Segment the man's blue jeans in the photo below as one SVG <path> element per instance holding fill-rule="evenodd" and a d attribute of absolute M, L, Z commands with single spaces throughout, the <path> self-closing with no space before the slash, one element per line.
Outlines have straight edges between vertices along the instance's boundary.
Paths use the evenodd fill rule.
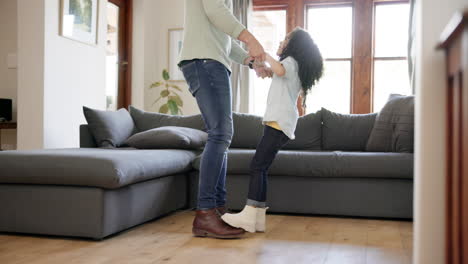
<path fill-rule="evenodd" d="M 226 199 L 226 192 L 225 185 L 227 162 L 227 151 L 232 139 L 233 131 L 230 74 L 229 70 L 222 64 L 218 61 L 207 59 L 200 60 L 199 59 L 181 62 L 180 67 L 189 86 L 189 90 L 196 99 L 204 121 L 208 134 L 208 139 L 201 157 L 198 202 L 197 206 L 199 210 L 224 206 Z"/>

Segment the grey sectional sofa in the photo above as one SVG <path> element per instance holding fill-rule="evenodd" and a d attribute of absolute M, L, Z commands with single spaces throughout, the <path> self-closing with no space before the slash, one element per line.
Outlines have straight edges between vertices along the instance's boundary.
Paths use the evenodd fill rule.
<path fill-rule="evenodd" d="M 25 151 L 6 151 L 0 153 L 0 232 L 10 232 L 85 237 L 99 239 L 156 218 L 175 210 L 193 207 L 196 201 L 200 150 L 182 150 L 172 149 L 144 150 L 128 148 L 98 148 L 88 125 L 81 125 L 80 130 L 80 149 L 56 149 Z M 412 218 L 413 168 L 413 153 L 365 152 L 367 139 L 373 127 L 376 114 L 342 116 L 323 110 L 318 113 L 300 117 L 296 133 L 297 139 L 291 142 L 279 154 L 271 168 L 268 195 L 270 212 L 369 217 L 400 218 Z M 228 158 L 228 206 L 238 210 L 244 205 L 248 184 L 248 167 L 262 132 L 261 117 L 234 113 L 234 136 Z M 144 112 L 131 107 L 130 112 L 138 132 L 162 126 L 181 126 L 204 130 L 200 115 L 180 117 Z"/>

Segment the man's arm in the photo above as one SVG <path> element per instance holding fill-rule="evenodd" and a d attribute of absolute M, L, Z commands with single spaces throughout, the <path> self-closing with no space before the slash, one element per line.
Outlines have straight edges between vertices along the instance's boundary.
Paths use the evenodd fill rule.
<path fill-rule="evenodd" d="M 237 39 L 242 31 L 245 30 L 245 26 L 240 23 L 232 13 L 230 9 L 226 5 L 224 0 L 203 0 L 203 6 L 206 14 L 211 23 L 217 28 L 227 34 L 231 36 L 232 38 Z"/>
<path fill-rule="evenodd" d="M 262 45 L 258 41 L 236 18 L 232 13 L 230 9 L 226 6 L 224 0 L 203 0 L 203 6 L 206 14 L 211 23 L 217 28 L 230 36 L 235 39 L 238 39 L 243 42 L 247 44 L 249 50 L 249 54 L 255 57 L 261 61 L 264 61 L 264 51 Z"/>
<path fill-rule="evenodd" d="M 229 56 L 233 61 L 240 64 L 247 65 L 250 60 L 246 60 L 250 57 L 249 55 L 236 41 L 232 39 L 231 42 L 231 50 Z"/>

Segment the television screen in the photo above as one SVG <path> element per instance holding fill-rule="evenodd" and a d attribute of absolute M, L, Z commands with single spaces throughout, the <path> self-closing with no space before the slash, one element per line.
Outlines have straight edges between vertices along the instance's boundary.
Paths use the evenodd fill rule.
<path fill-rule="evenodd" d="M 1 99 L 0 97 L 0 121 L 11 121 L 12 119 L 12 100 L 10 99 Z"/>

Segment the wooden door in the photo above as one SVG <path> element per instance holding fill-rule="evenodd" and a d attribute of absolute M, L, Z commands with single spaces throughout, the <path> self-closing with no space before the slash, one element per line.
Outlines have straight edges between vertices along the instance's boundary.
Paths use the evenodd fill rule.
<path fill-rule="evenodd" d="M 108 0 L 107 7 L 107 65 L 108 69 L 106 78 L 107 84 L 106 94 L 107 98 L 107 110 L 115 110 L 121 108 L 127 108 L 131 101 L 131 75 L 132 21 L 132 0 Z"/>

